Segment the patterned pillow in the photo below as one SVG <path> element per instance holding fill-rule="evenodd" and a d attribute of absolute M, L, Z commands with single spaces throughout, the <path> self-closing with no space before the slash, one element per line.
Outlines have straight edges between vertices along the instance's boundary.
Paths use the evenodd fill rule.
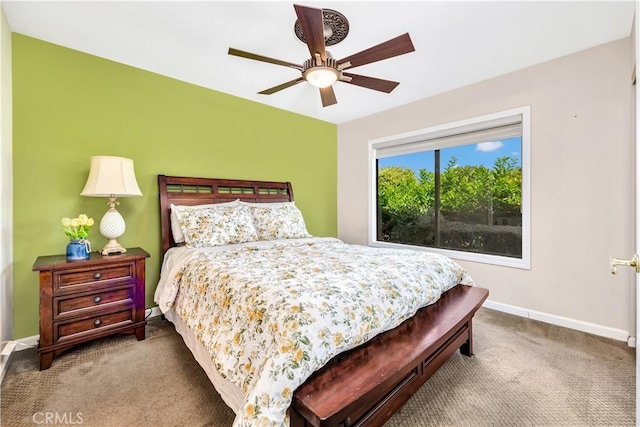
<path fill-rule="evenodd" d="M 225 245 L 257 240 L 257 234 L 253 224 L 251 214 L 248 208 L 240 205 L 232 206 L 221 206 L 216 205 L 192 209 L 175 209 L 180 227 L 185 237 L 186 247 L 195 248 Z"/>
<path fill-rule="evenodd" d="M 176 212 L 177 209 L 185 210 L 201 208 L 209 207 L 222 206 L 236 206 L 240 203 L 239 199 L 234 200 L 234 201 L 215 204 L 197 205 L 175 205 L 171 204 L 170 215 L 171 229 L 174 242 L 177 244 L 185 243 L 185 239 L 179 224 Z"/>
<path fill-rule="evenodd" d="M 262 204 L 255 206 L 247 205 L 251 211 L 253 221 L 259 240 L 271 240 L 313 237 L 308 232 L 302 215 L 299 209 L 292 203 L 279 203 L 273 206 L 269 206 Z"/>

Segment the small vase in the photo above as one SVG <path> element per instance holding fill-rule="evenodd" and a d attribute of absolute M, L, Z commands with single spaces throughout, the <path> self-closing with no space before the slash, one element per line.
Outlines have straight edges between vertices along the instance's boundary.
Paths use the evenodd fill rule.
<path fill-rule="evenodd" d="M 89 259 L 91 249 L 89 241 L 85 239 L 71 239 L 66 248 L 66 255 L 67 261 L 73 261 L 84 260 Z"/>

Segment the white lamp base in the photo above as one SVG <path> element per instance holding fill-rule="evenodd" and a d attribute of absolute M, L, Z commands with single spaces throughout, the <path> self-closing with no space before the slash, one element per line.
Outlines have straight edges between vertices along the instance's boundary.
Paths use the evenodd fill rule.
<path fill-rule="evenodd" d="M 117 241 L 116 239 L 110 239 L 109 241 L 102 250 L 101 253 L 103 255 L 109 255 L 119 253 L 124 253 L 126 252 L 126 248 L 122 247 Z"/>
<path fill-rule="evenodd" d="M 123 234 L 126 228 L 124 220 L 120 213 L 114 208 L 115 196 L 110 202 L 110 208 L 103 217 L 100 224 L 100 231 L 103 236 L 108 239 L 108 243 L 101 251 L 102 255 L 108 255 L 118 253 L 125 253 L 126 249 L 117 242 L 117 238 Z"/>

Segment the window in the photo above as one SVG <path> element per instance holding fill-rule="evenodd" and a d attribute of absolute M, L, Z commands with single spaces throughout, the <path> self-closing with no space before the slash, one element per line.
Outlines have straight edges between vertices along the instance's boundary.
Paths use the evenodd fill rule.
<path fill-rule="evenodd" d="M 517 109 L 377 140 L 370 142 L 371 165 L 370 218 L 370 244 L 376 246 L 411 247 L 442 252 L 454 258 L 525 268 L 529 267 L 529 107 Z"/>

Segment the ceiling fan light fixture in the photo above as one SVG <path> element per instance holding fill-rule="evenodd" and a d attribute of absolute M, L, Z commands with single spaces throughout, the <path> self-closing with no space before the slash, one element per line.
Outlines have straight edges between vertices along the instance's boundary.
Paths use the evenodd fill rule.
<path fill-rule="evenodd" d="M 315 66 L 317 67 L 312 67 L 304 71 L 303 76 L 305 80 L 313 86 L 319 88 L 325 88 L 330 86 L 334 84 L 339 78 L 339 71 L 333 68 L 329 67 L 319 66 Z"/>

